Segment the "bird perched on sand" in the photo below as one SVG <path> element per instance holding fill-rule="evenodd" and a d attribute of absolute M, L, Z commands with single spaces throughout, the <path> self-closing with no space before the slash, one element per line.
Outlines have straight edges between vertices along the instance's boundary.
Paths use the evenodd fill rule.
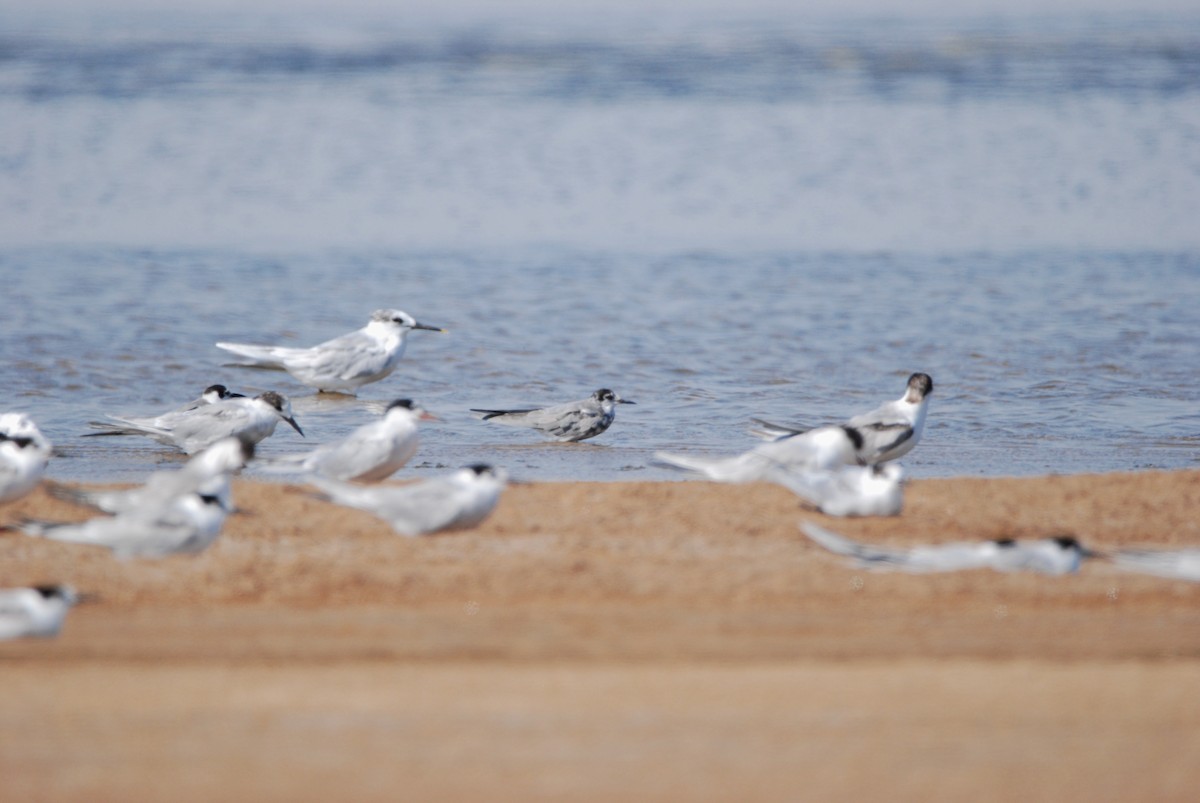
<path fill-rule="evenodd" d="M 22 413 L 8 412 L 0 415 L 0 503 L 15 501 L 28 493 L 40 482 L 52 452 L 52 445 L 29 416 Z"/>
<path fill-rule="evenodd" d="M 342 439 L 321 445 L 306 453 L 275 458 L 265 462 L 263 467 L 269 472 L 296 472 L 311 473 L 338 480 L 369 482 L 379 482 L 390 476 L 406 464 L 416 452 L 419 444 L 418 421 L 423 420 L 437 420 L 422 407 L 409 399 L 398 399 L 388 406 L 382 418 L 359 427 Z"/>
<path fill-rule="evenodd" d="M 851 516 L 892 516 L 900 514 L 903 504 L 903 472 L 899 463 L 892 462 L 870 466 L 841 466 L 828 470 L 786 470 L 772 472 L 770 480 L 789 489 L 804 501 L 826 515 L 842 517 Z"/>
<path fill-rule="evenodd" d="M 485 464 L 476 464 L 458 470 L 448 475 L 400 486 L 363 486 L 313 475 L 306 480 L 321 490 L 324 498 L 337 504 L 362 510 L 385 520 L 400 534 L 413 536 L 445 531 L 468 529 L 477 526 L 493 511 L 507 482 L 507 472 Z"/>
<path fill-rule="evenodd" d="M 606 431 L 614 421 L 616 404 L 636 404 L 630 400 L 623 399 L 610 389 L 603 388 L 596 391 L 588 398 L 544 408 L 506 409 L 484 409 L 472 408 L 471 412 L 479 413 L 482 420 L 505 425 L 531 428 L 560 441 L 575 442 L 595 437 Z"/>
<path fill-rule="evenodd" d="M 844 423 L 860 432 L 864 443 L 852 463 L 871 465 L 898 459 L 913 449 L 921 439 L 925 424 L 929 397 L 933 391 L 933 382 L 929 374 L 915 373 L 909 377 L 904 395 L 897 400 L 888 402 L 869 412 L 855 416 Z M 753 432 L 768 440 L 795 435 L 806 430 L 771 423 L 755 418 L 759 427 Z"/>
<path fill-rule="evenodd" d="M 85 436 L 146 435 L 163 444 L 174 446 L 189 454 L 194 454 L 227 437 L 235 437 L 251 444 L 256 444 L 272 434 L 280 420 L 285 421 L 303 437 L 303 432 L 293 417 L 290 402 L 285 396 L 273 391 L 267 391 L 253 398 L 233 397 L 181 411 L 176 411 L 151 418 L 125 418 L 110 416 L 113 422 L 90 422 L 92 428 L 104 430 Z"/>
<path fill-rule="evenodd" d="M 215 346 L 250 361 L 236 365 L 286 371 L 301 383 L 325 392 L 355 393 L 359 387 L 384 379 L 393 372 L 404 353 L 408 333 L 416 329 L 444 332 L 442 328 L 420 323 L 402 310 L 382 309 L 373 312 L 369 322 L 362 328 L 309 348 L 254 345 L 219 341 Z"/>
<path fill-rule="evenodd" d="M 31 587 L 0 589 L 0 640 L 9 640 L 26 637 L 54 637 L 59 634 L 68 610 L 83 599 L 70 585 L 39 585 Z"/>
<path fill-rule="evenodd" d="M 154 505 L 147 509 L 135 508 L 111 517 L 101 517 L 78 523 L 59 523 L 28 519 L 6 529 L 17 529 L 30 536 L 70 543 L 109 548 L 117 558 L 146 557 L 160 557 L 180 553 L 197 553 L 210 546 L 219 533 L 228 511 L 222 507 L 222 500 L 215 495 L 192 492 L 177 497 L 165 506 Z"/>
<path fill-rule="evenodd" d="M 913 573 L 943 572 L 987 568 L 1002 572 L 1027 571 L 1057 575 L 1077 572 L 1085 558 L 1101 557 L 1100 553 L 1085 548 L 1071 535 L 1029 540 L 998 539 L 976 542 L 953 542 L 931 545 L 920 545 L 906 548 L 877 546 L 854 541 L 806 521 L 800 527 L 810 539 L 832 552 L 851 558 L 857 567 L 883 571 L 903 571 Z"/>
<path fill-rule="evenodd" d="M 695 472 L 717 482 L 742 483 L 761 481 L 775 481 L 777 475 L 783 474 L 833 470 L 853 462 L 862 444 L 862 437 L 855 428 L 847 426 L 826 426 L 783 437 L 761 444 L 746 452 L 726 458 L 711 458 L 657 451 L 654 458 L 659 462 L 671 467 Z"/>

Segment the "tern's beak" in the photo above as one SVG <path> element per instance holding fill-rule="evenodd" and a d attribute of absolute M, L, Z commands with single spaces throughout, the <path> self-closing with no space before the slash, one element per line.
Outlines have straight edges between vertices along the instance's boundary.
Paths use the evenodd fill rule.
<path fill-rule="evenodd" d="M 75 605 L 94 603 L 100 601 L 101 598 L 99 594 L 92 592 L 77 592 L 75 595 Z"/>
<path fill-rule="evenodd" d="M 303 437 L 305 437 L 303 431 L 293 417 L 286 417 L 283 419 Z"/>
<path fill-rule="evenodd" d="M 432 421 L 441 421 L 441 418 L 427 411 L 423 410 L 421 414 L 418 418 L 419 420 Z"/>
<path fill-rule="evenodd" d="M 412 328 L 415 329 L 434 331 L 442 333 L 447 333 L 446 329 L 436 326 L 419 323 L 415 323 Z"/>
<path fill-rule="evenodd" d="M 617 398 L 617 402 L 623 404 L 635 404 L 637 403 L 631 400 L 621 398 Z"/>

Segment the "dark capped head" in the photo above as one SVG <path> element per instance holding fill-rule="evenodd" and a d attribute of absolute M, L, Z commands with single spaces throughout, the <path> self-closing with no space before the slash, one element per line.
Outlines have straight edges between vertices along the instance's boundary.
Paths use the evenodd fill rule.
<path fill-rule="evenodd" d="M 592 398 L 599 402 L 608 402 L 626 404 L 635 404 L 635 402 L 621 398 L 620 396 L 610 389 L 602 388 L 592 393 Z"/>
<path fill-rule="evenodd" d="M 928 374 L 922 373 L 915 373 L 910 376 L 907 384 L 908 390 L 907 396 L 910 401 L 919 401 L 930 395 L 933 391 L 933 380 Z"/>

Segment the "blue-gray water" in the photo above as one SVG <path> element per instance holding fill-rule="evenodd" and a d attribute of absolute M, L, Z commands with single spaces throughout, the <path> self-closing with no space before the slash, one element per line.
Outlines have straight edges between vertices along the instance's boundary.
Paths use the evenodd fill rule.
<path fill-rule="evenodd" d="M 937 383 L 924 442 L 904 461 L 913 476 L 1000 475 L 1195 467 L 1200 459 L 1200 17 L 1179 15 L 929 20 L 685 22 L 648 26 L 370 24 L 362 19 L 308 26 L 255 17 L 207 25 L 164 18 L 73 22 L 0 16 L 0 145 L 1 407 L 31 412 L 59 448 L 50 475 L 71 480 L 131 479 L 176 457 L 148 440 L 81 439 L 89 419 L 172 408 L 217 381 L 246 392 L 272 387 L 289 395 L 310 443 L 339 436 L 400 395 L 415 397 L 444 420 L 427 427 L 411 475 L 484 459 L 529 479 L 658 479 L 675 475 L 649 465 L 655 449 L 735 453 L 754 444 L 745 429 L 751 417 L 814 423 L 838 420 L 900 395 L 909 372 L 928 371 Z M 227 368 L 215 340 L 312 344 L 362 325 L 371 310 L 386 305 L 450 329 L 449 334 L 414 333 L 399 371 L 354 399 L 315 396 L 285 375 Z M 605 385 L 634 400 L 609 432 L 586 444 L 546 444 L 529 432 L 485 425 L 469 416 L 468 407 L 547 404 L 581 397 Z M 267 456 L 301 449 L 306 442 L 284 427 L 260 449 Z"/>

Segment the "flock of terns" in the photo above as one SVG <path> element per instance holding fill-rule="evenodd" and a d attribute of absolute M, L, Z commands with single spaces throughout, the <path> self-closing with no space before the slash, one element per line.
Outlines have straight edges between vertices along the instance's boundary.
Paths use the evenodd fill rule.
<path fill-rule="evenodd" d="M 281 420 L 303 436 L 286 396 L 271 390 L 250 398 L 213 384 L 193 401 L 156 416 L 94 422 L 92 436 L 143 435 L 192 456 L 181 469 L 152 473 L 140 487 L 117 491 L 83 490 L 47 482 L 51 494 L 106 514 L 77 524 L 22 520 L 2 528 L 57 541 L 108 548 L 120 558 L 149 558 L 202 551 L 215 541 L 232 506 L 232 477 L 254 457 L 255 445 L 272 434 Z M 806 506 L 833 516 L 887 516 L 900 514 L 903 502 L 903 474 L 898 461 L 922 439 L 933 381 L 926 373 L 913 373 L 901 398 L 835 425 L 803 429 L 756 420 L 752 432 L 764 442 L 740 455 L 718 458 L 660 452 L 654 458 L 660 464 L 726 483 L 771 482 L 791 489 Z M 436 418 L 410 399 L 392 401 L 381 418 L 303 454 L 260 461 L 268 471 L 299 474 L 326 500 L 374 514 L 406 536 L 476 527 L 493 511 L 508 480 L 505 470 L 481 462 L 429 480 L 400 485 L 378 485 L 409 461 L 419 446 L 418 422 Z M 1105 557 L 1123 569 L 1200 582 L 1200 549 L 1091 551 L 1070 536 L 1025 541 L 1001 540 L 895 548 L 858 543 L 809 522 L 800 527 L 813 542 L 865 569 L 936 572 L 983 568 L 1062 574 L 1077 571 L 1085 558 Z M 317 391 L 347 393 L 391 375 L 405 351 L 407 335 L 414 330 L 442 331 L 397 309 L 376 310 L 365 327 L 307 349 L 222 342 L 216 346 L 241 358 L 240 366 L 281 370 Z M 585 399 L 543 408 L 471 410 L 487 422 L 530 428 L 558 441 L 581 441 L 602 434 L 613 424 L 617 405 L 634 403 L 603 387 Z M 0 504 L 23 497 L 40 483 L 52 453 L 51 443 L 27 414 L 9 411 L 0 415 Z M 0 590 L 0 639 L 57 635 L 69 608 L 85 598 L 69 586 L 60 584 Z"/>

